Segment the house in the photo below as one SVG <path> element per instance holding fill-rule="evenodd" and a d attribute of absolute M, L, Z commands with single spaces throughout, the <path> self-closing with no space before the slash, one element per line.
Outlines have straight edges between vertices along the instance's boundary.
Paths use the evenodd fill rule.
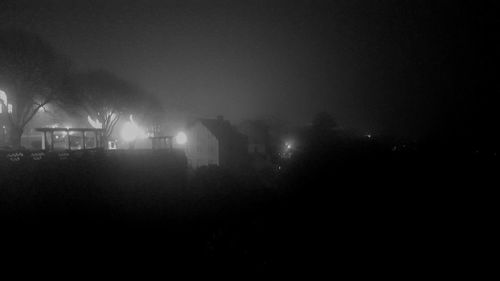
<path fill-rule="evenodd" d="M 4 91 L 0 90 L 0 147 L 8 146 L 7 145 L 8 141 L 8 137 L 7 133 L 9 117 L 8 115 L 12 112 L 12 105 L 8 103 L 7 95 Z"/>
<path fill-rule="evenodd" d="M 254 155 L 256 154 L 261 155 L 265 155 L 269 153 L 270 139 L 269 133 L 269 129 L 265 122 L 261 120 L 245 120 L 239 124 L 238 129 L 241 133 L 248 137 L 248 145 L 247 149 L 249 154 Z"/>
<path fill-rule="evenodd" d="M 186 155 L 189 165 L 194 168 L 209 165 L 217 165 L 225 167 L 240 167 L 246 164 L 247 158 L 247 138 L 241 134 L 226 120 L 221 116 L 219 116 L 215 119 L 198 119 L 189 125 L 186 134 L 187 138 L 186 149 Z"/>
<path fill-rule="evenodd" d="M 248 137 L 248 144 L 247 149 L 249 156 L 251 165 L 254 170 L 273 169 L 273 157 L 275 149 L 270 132 L 270 127 L 265 120 L 245 120 L 239 124 L 238 128 L 240 132 Z"/>

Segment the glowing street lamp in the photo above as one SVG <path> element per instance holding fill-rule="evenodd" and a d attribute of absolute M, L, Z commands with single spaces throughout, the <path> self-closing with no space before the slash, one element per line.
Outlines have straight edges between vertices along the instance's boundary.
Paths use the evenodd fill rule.
<path fill-rule="evenodd" d="M 176 135 L 175 140 L 176 138 L 176 143 L 180 145 L 183 145 L 187 143 L 187 136 L 184 132 L 180 132 Z"/>
<path fill-rule="evenodd" d="M 135 122 L 132 115 L 130 115 L 130 121 L 126 122 L 123 126 L 121 131 L 121 135 L 122 139 L 126 142 L 132 142 L 139 138 L 145 138 L 148 136 L 147 135 Z"/>
<path fill-rule="evenodd" d="M 292 153 L 293 151 L 292 152 L 293 145 L 292 147 L 292 142 L 285 142 L 283 151 L 280 153 L 282 158 L 287 159 L 291 158 Z"/>

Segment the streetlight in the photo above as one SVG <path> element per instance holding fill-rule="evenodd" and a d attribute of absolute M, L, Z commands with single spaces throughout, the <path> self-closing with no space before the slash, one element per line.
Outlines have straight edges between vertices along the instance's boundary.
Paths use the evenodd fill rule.
<path fill-rule="evenodd" d="M 138 138 L 142 139 L 147 137 L 147 135 L 135 122 L 132 115 L 130 115 L 130 121 L 126 122 L 123 126 L 121 132 L 121 136 L 124 141 L 129 143 L 131 149 L 134 145 L 134 143 Z"/>
<path fill-rule="evenodd" d="M 187 136 L 184 132 L 180 132 L 176 135 L 175 140 L 176 138 L 176 143 L 180 145 L 183 145 L 187 143 Z"/>

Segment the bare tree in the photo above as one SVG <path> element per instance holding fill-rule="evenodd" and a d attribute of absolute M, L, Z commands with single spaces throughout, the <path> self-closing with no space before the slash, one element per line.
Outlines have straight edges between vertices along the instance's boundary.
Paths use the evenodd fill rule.
<path fill-rule="evenodd" d="M 92 120 L 103 129 L 105 141 L 111 136 L 116 125 L 122 116 L 131 111 L 137 98 L 141 94 L 139 88 L 107 71 L 101 70 L 93 70 L 85 72 L 72 74 L 70 79 L 68 79 L 65 87 L 67 95 L 64 100 L 67 107 L 80 108 L 88 114 L 88 118 Z"/>
<path fill-rule="evenodd" d="M 134 106 L 131 113 L 138 117 L 138 119 L 142 121 L 143 124 L 147 126 L 149 131 L 155 135 L 160 134 L 161 130 L 161 122 L 165 114 L 165 110 L 160 102 L 156 96 L 150 93 L 144 92 L 146 91 L 141 91 L 141 95 L 137 95 L 134 101 Z"/>
<path fill-rule="evenodd" d="M 9 114 L 9 134 L 10 144 L 15 148 L 20 147 L 22 135 L 25 127 L 40 109 L 49 103 L 57 100 L 61 93 L 62 85 L 70 66 L 69 60 L 57 52 L 47 43 L 37 35 L 32 33 L 20 30 L 0 30 L 0 88 L 7 94 L 12 105 L 12 110 Z"/>

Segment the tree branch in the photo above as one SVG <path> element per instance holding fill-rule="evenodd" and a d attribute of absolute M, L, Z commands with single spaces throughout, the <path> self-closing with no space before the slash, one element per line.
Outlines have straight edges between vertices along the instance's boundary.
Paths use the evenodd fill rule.
<path fill-rule="evenodd" d="M 108 138 L 110 136 L 114 129 L 114 128 L 118 122 L 120 118 L 120 116 L 118 113 L 115 118 L 111 123 L 109 130 Z"/>

